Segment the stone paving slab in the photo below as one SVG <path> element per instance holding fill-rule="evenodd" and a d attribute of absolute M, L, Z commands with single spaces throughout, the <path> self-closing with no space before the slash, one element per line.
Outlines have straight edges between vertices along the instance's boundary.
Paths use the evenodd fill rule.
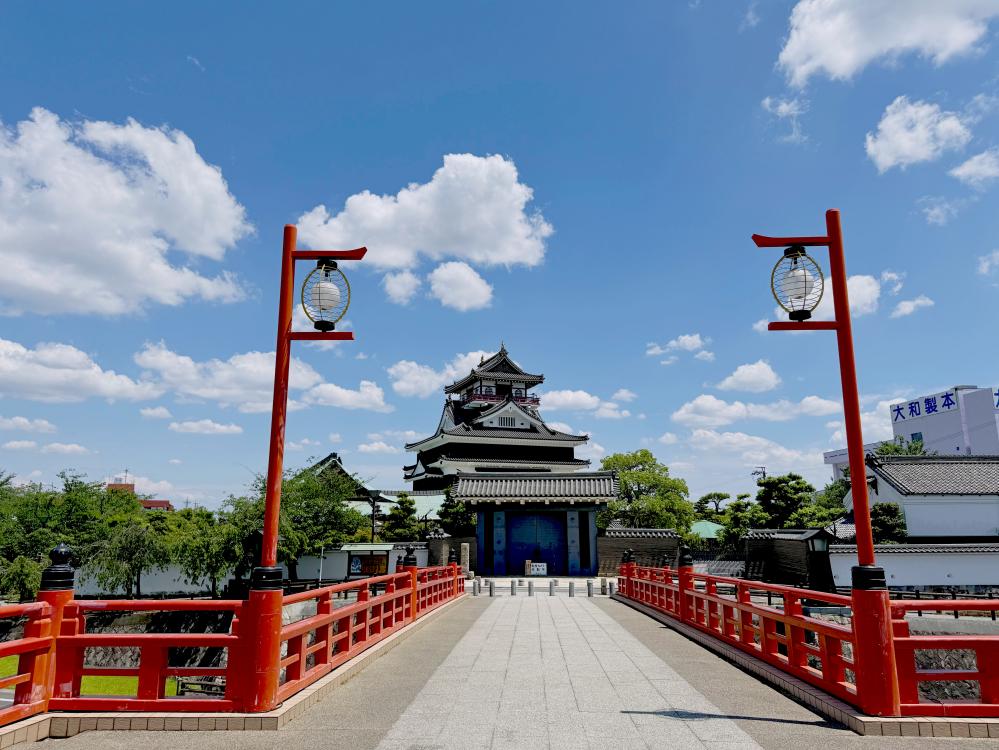
<path fill-rule="evenodd" d="M 983 748 L 989 741 L 908 737 L 861 737 L 846 728 L 826 720 L 695 643 L 629 607 L 606 598 L 509 597 L 465 599 L 278 732 L 88 732 L 58 743 L 65 750 L 140 748 L 144 750 L 214 750 L 218 748 L 304 750 L 319 748 L 361 750 L 481 750 L 497 748 L 574 750 L 672 748 L 683 750 L 826 750 L 954 748 Z"/>
<path fill-rule="evenodd" d="M 722 717 L 718 709 L 688 684 L 660 658 L 624 630 L 613 618 L 584 597 L 496 597 L 448 656 L 378 746 L 378 750 L 510 748 L 525 750 L 560 748 L 679 748 L 694 750 L 756 749 L 761 747 L 732 720 Z M 441 685 L 474 699 L 457 705 L 441 703 Z"/>

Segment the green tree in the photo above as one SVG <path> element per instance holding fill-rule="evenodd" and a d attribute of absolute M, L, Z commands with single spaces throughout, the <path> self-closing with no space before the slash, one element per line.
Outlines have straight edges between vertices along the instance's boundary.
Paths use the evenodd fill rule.
<path fill-rule="evenodd" d="M 213 598 L 218 598 L 219 583 L 231 573 L 239 562 L 243 553 L 236 529 L 223 516 L 204 509 L 199 508 L 191 510 L 186 509 L 177 513 L 178 533 L 174 542 L 173 558 L 180 567 L 188 583 L 197 585 L 207 581 Z"/>
<path fill-rule="evenodd" d="M 788 526 L 794 528 L 823 528 L 844 516 L 847 512 L 844 503 L 844 498 L 850 487 L 848 480 L 838 479 L 829 483 L 821 491 L 814 493 L 808 501 L 792 514 Z"/>
<path fill-rule="evenodd" d="M 688 500 L 689 492 L 687 485 L 682 479 L 671 477 L 667 466 L 659 462 L 649 450 L 642 449 L 633 452 L 613 454 L 602 459 L 601 466 L 603 470 L 617 472 L 620 496 L 597 515 L 598 528 L 605 529 L 615 518 L 629 527 L 673 528 L 680 533 L 686 533 L 695 518 L 693 506 Z"/>
<path fill-rule="evenodd" d="M 0 562 L 0 595 L 23 601 L 34 600 L 40 585 L 43 566 L 37 561 L 23 556 L 19 556 L 9 563 Z"/>
<path fill-rule="evenodd" d="M 141 578 L 143 573 L 164 568 L 170 561 L 170 551 L 164 537 L 141 519 L 136 519 L 117 526 L 111 530 L 109 537 L 105 540 L 95 543 L 84 568 L 94 575 L 99 584 L 112 590 L 123 588 L 127 597 L 141 596 Z"/>
<path fill-rule="evenodd" d="M 871 524 L 874 542 L 880 544 L 904 543 L 907 539 L 907 528 L 902 508 L 895 502 L 875 503 L 871 508 Z"/>
<path fill-rule="evenodd" d="M 882 442 L 875 450 L 875 455 L 880 456 L 922 456 L 929 455 L 925 449 L 923 441 L 919 440 L 908 441 L 900 435 L 892 440 Z"/>
<path fill-rule="evenodd" d="M 380 535 L 386 541 L 416 541 L 420 535 L 420 524 L 416 514 L 416 507 L 415 502 L 407 493 L 400 493 L 397 498 L 397 502 L 391 509 L 381 528 Z"/>
<path fill-rule="evenodd" d="M 476 527 L 476 512 L 466 507 L 464 503 L 454 498 L 451 489 L 447 488 L 438 512 L 439 523 L 442 530 L 451 537 L 461 537 L 474 536 Z"/>
<path fill-rule="evenodd" d="M 756 501 L 768 517 L 772 528 L 792 528 L 791 519 L 802 507 L 810 504 L 816 489 L 798 474 L 790 473 L 785 475 L 762 478 L 757 481 L 758 489 Z"/>
<path fill-rule="evenodd" d="M 694 504 L 694 511 L 698 519 L 702 520 L 715 521 L 721 514 L 721 504 L 732 497 L 727 493 L 719 492 L 710 492 L 700 497 Z"/>
<path fill-rule="evenodd" d="M 770 522 L 770 517 L 760 504 L 754 501 L 743 498 L 731 502 L 726 506 L 719 520 L 723 527 L 719 532 L 718 537 L 721 543 L 728 551 L 737 553 L 741 551 L 741 541 L 748 531 L 753 528 L 767 528 Z"/>

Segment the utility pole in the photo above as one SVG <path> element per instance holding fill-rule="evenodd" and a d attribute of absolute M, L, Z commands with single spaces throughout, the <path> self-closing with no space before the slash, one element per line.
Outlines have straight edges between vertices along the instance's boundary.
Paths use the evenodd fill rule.
<path fill-rule="evenodd" d="M 766 466 L 757 466 L 753 472 L 751 472 L 751 476 L 758 477 L 765 480 L 767 476 Z"/>

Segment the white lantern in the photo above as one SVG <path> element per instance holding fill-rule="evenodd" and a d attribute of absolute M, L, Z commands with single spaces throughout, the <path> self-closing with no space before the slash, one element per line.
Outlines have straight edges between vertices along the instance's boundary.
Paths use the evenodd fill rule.
<path fill-rule="evenodd" d="M 348 281 L 333 259 L 323 258 L 318 261 L 317 266 L 306 278 L 302 285 L 301 300 L 306 316 L 310 319 L 317 330 L 324 332 L 332 331 L 345 314 L 350 302 L 350 289 Z"/>
<path fill-rule="evenodd" d="M 788 312 L 792 321 L 803 321 L 809 319 L 821 300 L 824 288 L 824 281 L 822 271 L 813 259 L 807 254 L 802 246 L 792 246 L 785 251 L 783 256 L 773 268 L 771 280 L 771 290 L 780 307 Z"/>

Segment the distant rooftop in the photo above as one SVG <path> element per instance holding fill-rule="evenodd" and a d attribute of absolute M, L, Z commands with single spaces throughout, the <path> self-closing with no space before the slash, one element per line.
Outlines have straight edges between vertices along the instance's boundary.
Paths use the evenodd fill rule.
<path fill-rule="evenodd" d="M 999 495 L 999 456 L 870 456 L 867 463 L 875 473 L 904 495 Z"/>

